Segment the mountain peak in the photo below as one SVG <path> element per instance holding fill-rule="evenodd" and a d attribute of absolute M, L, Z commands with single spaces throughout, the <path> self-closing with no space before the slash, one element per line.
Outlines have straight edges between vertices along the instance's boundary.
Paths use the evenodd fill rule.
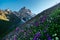
<path fill-rule="evenodd" d="M 22 9 L 26 9 L 25 5 L 24 7 L 20 8 Z"/>
<path fill-rule="evenodd" d="M 26 12 L 31 13 L 32 13 L 30 9 L 29 9 L 24 6 L 25 7 L 23 7 L 18 11 L 21 13 L 28 13 Z"/>
<path fill-rule="evenodd" d="M 9 9 L 5 9 L 5 10 L 7 13 L 11 13 L 12 11 L 8 8 Z"/>

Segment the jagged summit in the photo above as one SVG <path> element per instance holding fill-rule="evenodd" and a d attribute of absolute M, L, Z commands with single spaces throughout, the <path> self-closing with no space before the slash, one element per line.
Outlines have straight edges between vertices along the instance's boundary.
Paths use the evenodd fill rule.
<path fill-rule="evenodd" d="M 9 7 L 8 9 L 5 9 L 5 11 L 10 11 Z"/>
<path fill-rule="evenodd" d="M 32 18 L 33 17 L 32 14 L 31 10 L 26 8 L 27 7 L 22 7 L 19 11 L 20 15 L 20 18 L 24 20 L 25 21 L 26 21 Z"/>
<path fill-rule="evenodd" d="M 11 13 L 13 11 L 11 10 L 8 8 L 9 9 L 5 9 L 5 10 L 7 13 Z"/>
<path fill-rule="evenodd" d="M 27 21 L 36 15 L 32 13 L 30 9 L 29 9 L 24 6 L 24 7 L 21 8 L 18 12 L 14 11 L 13 13 L 23 21 Z M 33 15 L 33 16 L 32 17 L 32 15 Z"/>
<path fill-rule="evenodd" d="M 22 13 L 22 12 L 26 13 L 27 12 L 32 13 L 30 9 L 27 9 L 25 6 L 23 7 L 18 11 Z"/>
<path fill-rule="evenodd" d="M 21 8 L 22 10 L 27 8 L 25 6 Z"/>

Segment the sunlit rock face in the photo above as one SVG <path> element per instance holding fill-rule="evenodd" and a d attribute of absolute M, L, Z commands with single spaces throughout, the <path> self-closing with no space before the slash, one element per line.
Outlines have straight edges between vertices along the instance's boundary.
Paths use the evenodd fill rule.
<path fill-rule="evenodd" d="M 8 20 L 6 14 L 9 14 L 4 11 L 0 10 L 0 19 L 3 20 L 9 21 L 9 18 Z"/>

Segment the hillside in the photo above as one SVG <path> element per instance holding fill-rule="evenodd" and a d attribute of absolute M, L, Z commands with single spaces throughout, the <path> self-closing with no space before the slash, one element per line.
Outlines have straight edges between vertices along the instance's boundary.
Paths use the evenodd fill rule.
<path fill-rule="evenodd" d="M 34 17 L 30 20 L 23 24 L 16 27 L 16 29 L 15 29 L 4 37 L 3 38 L 2 40 L 5 39 L 18 40 L 59 40 L 60 38 L 60 3 L 50 8 L 45 10 Z"/>

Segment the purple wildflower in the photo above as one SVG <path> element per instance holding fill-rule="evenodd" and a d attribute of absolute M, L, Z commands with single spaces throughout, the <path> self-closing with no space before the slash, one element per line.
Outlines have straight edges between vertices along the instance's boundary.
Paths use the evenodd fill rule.
<path fill-rule="evenodd" d="M 46 38 L 49 40 L 52 40 L 51 37 Z"/>
<path fill-rule="evenodd" d="M 46 32 L 46 29 L 43 31 Z"/>
<path fill-rule="evenodd" d="M 45 20 L 47 18 L 45 17 L 47 16 L 43 16 L 41 19 L 42 24 Z"/>
<path fill-rule="evenodd" d="M 37 38 L 41 35 L 39 31 L 38 33 L 35 34 L 37 35 L 35 35 L 33 40 L 37 40 Z"/>
<path fill-rule="evenodd" d="M 36 21 L 34 25 L 36 26 L 39 26 L 39 23 L 37 22 Z"/>
<path fill-rule="evenodd" d="M 26 35 L 26 32 L 24 32 L 24 35 Z"/>
<path fill-rule="evenodd" d="M 52 40 L 49 34 L 47 32 L 46 36 L 48 40 Z"/>
<path fill-rule="evenodd" d="M 24 32 L 24 30 L 21 30 L 21 32 Z"/>
<path fill-rule="evenodd" d="M 14 40 L 17 40 L 17 36 L 15 34 L 14 36 Z"/>
<path fill-rule="evenodd" d="M 18 28 L 17 26 L 16 31 L 19 31 L 19 27 Z"/>
<path fill-rule="evenodd" d="M 19 32 L 19 27 L 17 27 L 16 30 L 16 32 Z"/>
<path fill-rule="evenodd" d="M 46 24 L 46 28 L 48 28 L 48 26 L 50 25 Z"/>

